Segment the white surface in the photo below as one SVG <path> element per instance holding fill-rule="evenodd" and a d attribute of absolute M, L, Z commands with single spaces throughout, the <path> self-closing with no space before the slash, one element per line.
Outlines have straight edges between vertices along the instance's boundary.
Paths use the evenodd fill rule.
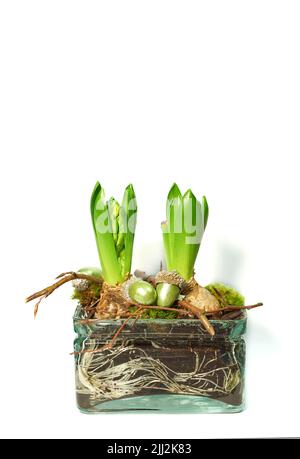
<path fill-rule="evenodd" d="M 53 1 L 1 1 L 0 22 L 1 222 L 1 375 L 0 436 L 16 438 L 159 438 L 285 436 L 300 436 L 299 409 L 299 204 L 300 6 L 298 1 L 139 1 Z M 111 415 L 92 417 L 81 415 L 75 407 L 72 350 L 72 317 L 74 306 L 69 300 L 70 288 L 65 287 L 42 304 L 38 320 L 33 322 L 32 305 L 24 305 L 24 297 L 51 282 L 60 272 L 98 263 L 89 214 L 89 194 L 98 178 L 109 193 L 120 197 L 126 184 L 133 182 L 137 193 L 139 209 L 134 267 L 158 268 L 160 259 L 160 222 L 163 218 L 165 197 L 172 182 L 208 197 L 211 213 L 197 265 L 198 278 L 203 283 L 215 280 L 230 281 L 244 292 L 249 303 L 264 300 L 265 308 L 250 312 L 247 369 L 248 409 L 240 415 Z"/>

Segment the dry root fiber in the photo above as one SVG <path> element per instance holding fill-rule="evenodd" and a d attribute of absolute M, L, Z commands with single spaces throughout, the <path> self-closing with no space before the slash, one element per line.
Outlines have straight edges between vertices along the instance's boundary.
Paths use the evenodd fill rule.
<path fill-rule="evenodd" d="M 128 316 L 128 302 L 124 295 L 122 286 L 114 286 L 104 283 L 102 289 L 100 299 L 96 307 L 95 318 L 100 319 L 110 319 L 112 318 L 117 319 Z"/>
<path fill-rule="evenodd" d="M 127 342 L 122 345 L 100 353 L 84 353 L 77 364 L 78 388 L 78 393 L 90 395 L 91 398 L 102 402 L 135 395 L 148 390 L 157 390 L 170 393 L 209 396 L 229 395 L 238 386 L 241 380 L 240 368 L 236 361 L 234 349 L 232 354 L 233 358 L 230 364 L 220 365 L 220 356 L 217 351 L 211 356 L 191 350 L 195 360 L 194 370 L 190 372 L 172 370 L 162 359 L 155 358 L 149 353 L 132 343 Z M 158 347 L 158 343 L 152 343 L 152 346 Z M 88 346 L 94 346 L 91 341 Z"/>

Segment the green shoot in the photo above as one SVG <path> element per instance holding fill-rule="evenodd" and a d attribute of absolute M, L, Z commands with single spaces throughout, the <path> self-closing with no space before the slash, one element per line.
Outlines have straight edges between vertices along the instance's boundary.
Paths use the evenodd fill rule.
<path fill-rule="evenodd" d="M 171 188 L 167 200 L 167 221 L 162 223 L 162 229 L 166 263 L 168 271 L 176 271 L 186 280 L 190 280 L 194 273 L 194 267 L 208 218 L 209 211 L 207 202 L 204 196 L 201 204 L 189 189 L 183 196 L 175 183 Z"/>
<path fill-rule="evenodd" d="M 104 191 L 98 181 L 91 196 L 91 214 L 98 252 L 104 280 L 108 283 L 114 285 L 123 282 L 130 273 L 131 267 L 134 237 L 136 222 L 136 200 L 133 187 L 130 185 L 126 188 L 121 207 L 113 197 L 106 203 Z"/>

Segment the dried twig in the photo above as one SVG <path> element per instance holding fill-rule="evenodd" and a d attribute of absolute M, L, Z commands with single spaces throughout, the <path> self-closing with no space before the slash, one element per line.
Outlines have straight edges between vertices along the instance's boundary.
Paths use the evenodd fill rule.
<path fill-rule="evenodd" d="M 238 311 L 225 312 L 225 314 L 221 316 L 221 319 L 224 320 L 233 320 L 241 317 L 242 311 L 240 310 L 236 310 Z"/>
<path fill-rule="evenodd" d="M 74 352 L 69 355 L 74 355 L 76 356 L 87 353 L 98 353 L 103 351 L 104 350 L 112 349 L 115 342 L 122 331 L 126 326 L 130 319 L 134 318 L 138 319 L 138 315 L 139 315 L 142 309 L 141 307 L 134 312 L 130 314 L 118 329 L 111 339 L 110 342 L 99 348 L 95 349 L 81 350 L 83 351 L 78 352 Z"/>
<path fill-rule="evenodd" d="M 217 310 L 213 310 L 206 312 L 204 313 L 208 315 L 214 314 L 218 312 L 229 311 L 248 310 L 259 307 L 263 306 L 263 302 L 262 304 L 261 302 L 256 304 L 247 306 L 237 306 L 229 305 L 225 307 L 221 308 Z"/>
<path fill-rule="evenodd" d="M 40 302 L 47 296 L 43 296 L 41 297 L 40 297 L 38 301 L 35 305 L 34 310 L 34 319 L 35 319 L 38 313 L 39 306 Z"/>
<path fill-rule="evenodd" d="M 213 327 L 205 316 L 206 312 L 205 313 L 198 308 L 192 305 L 192 304 L 185 300 L 182 300 L 178 302 L 178 304 L 194 314 L 201 322 L 207 331 L 211 336 L 215 336 L 215 332 Z"/>
<path fill-rule="evenodd" d="M 194 306 L 186 300 L 177 301 L 180 306 L 182 306 L 194 314 L 202 323 L 209 334 L 213 336 L 215 334 L 214 329 L 205 315 L 213 315 L 220 312 L 226 311 L 230 311 L 249 310 L 258 307 L 263 306 L 263 303 L 258 303 L 253 305 L 245 306 L 236 306 L 230 305 L 217 309 L 206 311 L 202 311 L 198 308 Z"/>
<path fill-rule="evenodd" d="M 99 302 L 100 302 L 100 298 L 96 298 L 98 299 L 90 305 L 89 306 L 85 306 L 84 308 L 85 312 L 93 311 L 96 307 Z"/>
<path fill-rule="evenodd" d="M 38 298 L 42 297 L 42 299 L 48 296 L 52 293 L 63 284 L 76 279 L 82 279 L 87 280 L 93 283 L 96 283 L 102 285 L 103 281 L 103 280 L 97 277 L 92 276 L 81 273 L 72 272 L 68 272 L 62 274 L 57 277 L 58 281 L 52 285 L 47 287 L 40 291 L 39 291 L 28 297 L 27 297 L 25 301 L 26 303 Z"/>
<path fill-rule="evenodd" d="M 205 314 L 202 314 L 198 317 L 201 322 L 207 331 L 211 336 L 213 336 L 215 335 L 215 331 L 214 328 L 209 321 Z"/>
<path fill-rule="evenodd" d="M 131 314 L 124 322 L 119 328 L 111 340 L 108 344 L 104 346 L 104 349 L 111 349 L 116 341 L 118 337 L 127 324 L 129 320 L 135 316 L 136 316 L 137 319 L 139 314 L 141 310 L 142 309 L 138 309 L 138 310 Z"/>
<path fill-rule="evenodd" d="M 206 315 L 213 315 L 219 312 L 228 311 L 248 310 L 259 307 L 263 306 L 263 303 L 258 303 L 253 305 L 245 306 L 240 306 L 228 305 L 225 307 L 217 309 L 202 312 L 196 307 L 192 305 L 192 304 L 185 300 L 180 300 L 182 301 L 178 301 L 178 304 L 182 306 L 191 311 L 192 313 L 198 317 L 199 314 L 203 313 Z"/>

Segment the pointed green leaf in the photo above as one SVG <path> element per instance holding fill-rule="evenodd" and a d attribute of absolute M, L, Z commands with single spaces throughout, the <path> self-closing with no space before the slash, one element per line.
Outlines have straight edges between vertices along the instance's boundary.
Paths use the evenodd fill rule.
<path fill-rule="evenodd" d="M 177 198 L 181 198 L 182 196 L 181 192 L 177 184 L 175 183 L 173 183 L 173 184 L 169 191 L 167 198 L 166 209 L 166 213 L 168 217 L 169 210 L 169 206 L 172 201 Z"/>
<path fill-rule="evenodd" d="M 182 256 L 180 266 L 180 274 L 188 281 L 193 275 L 195 262 L 197 257 L 203 233 L 203 225 L 201 205 L 194 195 L 191 190 L 188 190 L 183 197 L 184 219 L 184 244 L 182 252 Z"/>
<path fill-rule="evenodd" d="M 125 277 L 129 274 L 131 270 L 133 247 L 136 224 L 136 219 L 137 209 L 136 198 L 134 190 L 131 184 L 126 187 L 122 201 L 122 205 L 120 209 L 119 228 L 120 233 L 124 239 L 124 254 L 122 258 L 120 258 L 122 275 Z"/>
<path fill-rule="evenodd" d="M 170 244 L 170 238 L 169 227 L 167 222 L 163 222 L 162 224 L 161 222 L 161 226 L 163 237 L 163 242 L 167 269 L 170 271 L 172 270 L 171 267 L 171 258 L 172 250 Z"/>
<path fill-rule="evenodd" d="M 161 224 L 163 236 L 164 247 L 167 269 L 170 271 L 175 270 L 188 281 L 193 275 L 195 262 L 198 254 L 200 245 L 208 218 L 208 207 L 205 196 L 202 201 L 202 205 L 196 198 L 190 189 L 182 196 L 177 184 L 173 184 L 169 192 L 167 202 L 167 221 Z"/>
<path fill-rule="evenodd" d="M 169 271 L 176 270 L 177 260 L 180 260 L 180 248 L 182 244 L 183 240 L 183 219 L 182 196 L 180 190 L 176 183 L 174 183 L 169 192 L 167 200 L 167 217 L 169 233 L 169 248 L 170 246 L 169 265 L 167 267 Z"/>
<path fill-rule="evenodd" d="M 98 181 L 91 196 L 91 213 L 93 226 L 95 234 L 96 242 L 104 280 L 112 285 L 122 281 L 121 273 L 116 253 L 114 240 L 109 215 L 108 205 L 104 199 L 104 191 Z"/>
<path fill-rule="evenodd" d="M 209 207 L 205 196 L 203 196 L 202 199 L 203 218 L 204 224 L 204 231 L 206 228 L 209 215 Z"/>

